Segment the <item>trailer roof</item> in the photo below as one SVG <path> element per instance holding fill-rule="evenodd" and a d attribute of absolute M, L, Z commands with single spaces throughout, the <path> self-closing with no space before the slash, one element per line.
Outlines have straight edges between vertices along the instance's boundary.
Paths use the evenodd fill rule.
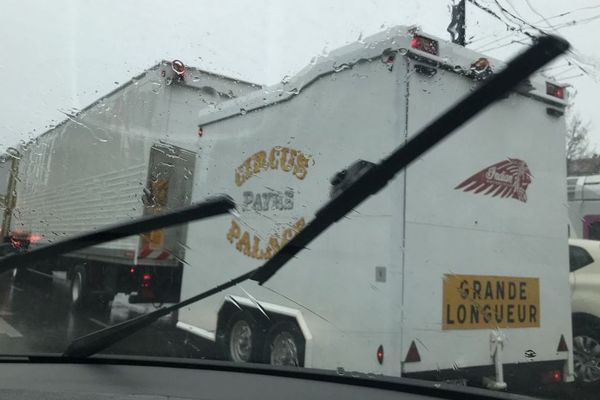
<path fill-rule="evenodd" d="M 438 37 L 421 32 L 418 27 L 396 26 L 369 37 L 359 42 L 352 43 L 332 51 L 326 56 L 315 59 L 291 79 L 235 99 L 222 103 L 220 110 L 200 110 L 199 115 L 199 126 L 205 126 L 238 115 L 242 115 L 270 105 L 289 100 L 323 76 L 335 73 L 352 67 L 360 62 L 372 60 L 389 53 L 397 53 L 437 67 L 470 77 L 472 77 L 471 65 L 485 55 L 467 48 L 448 42 Z M 539 76 L 533 76 L 528 82 L 516 91 L 519 93 L 562 108 L 567 106 L 567 101 L 546 95 L 546 82 L 555 82 Z M 436 40 L 439 45 L 439 55 L 434 55 L 411 47 L 410 41 L 415 34 Z M 493 71 L 501 70 L 507 63 L 486 56 Z"/>
<path fill-rule="evenodd" d="M 172 61 L 163 60 L 130 79 L 88 105 L 81 109 L 76 113 L 68 115 L 65 119 L 27 142 L 17 146 L 22 147 L 51 132 L 62 127 L 74 117 L 80 117 L 108 98 L 114 96 L 134 84 L 138 83 L 149 76 L 153 72 L 157 71 L 161 68 L 165 68 L 166 71 L 177 85 L 197 89 L 201 89 L 205 85 L 207 80 L 212 81 L 226 81 L 245 86 L 261 89 L 262 85 L 243 80 L 230 77 L 212 72 L 189 66 L 185 66 L 186 70 L 184 81 L 177 81 L 175 72 L 171 69 Z M 169 79 L 169 75 L 164 77 Z"/>

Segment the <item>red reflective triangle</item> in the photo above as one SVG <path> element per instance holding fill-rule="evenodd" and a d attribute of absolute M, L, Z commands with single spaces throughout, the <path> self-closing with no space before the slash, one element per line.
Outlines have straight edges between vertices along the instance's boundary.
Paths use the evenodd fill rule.
<path fill-rule="evenodd" d="M 421 360 L 418 350 L 416 346 L 415 341 L 412 341 L 412 342 L 407 353 L 405 360 L 405 362 L 420 362 Z"/>
<path fill-rule="evenodd" d="M 561 337 L 558 345 L 557 352 L 563 352 L 568 351 L 568 347 L 565 340 L 564 335 L 561 335 Z"/>

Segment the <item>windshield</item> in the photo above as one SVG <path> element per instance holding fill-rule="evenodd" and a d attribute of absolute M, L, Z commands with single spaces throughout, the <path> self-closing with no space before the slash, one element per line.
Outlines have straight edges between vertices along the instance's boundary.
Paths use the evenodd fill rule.
<path fill-rule="evenodd" d="M 562 36 L 572 44 L 570 50 L 529 77 L 399 172 L 384 188 L 356 206 L 287 261 L 274 276 L 235 281 L 228 287 L 162 316 L 148 326 L 101 350 L 104 355 L 184 358 L 331 370 L 345 376 L 405 377 L 553 398 L 591 398 L 600 380 L 600 302 L 596 276 L 600 275 L 598 164 L 594 91 L 598 89 L 596 37 L 600 7 L 592 2 L 420 1 L 353 3 L 339 1 L 190 3 L 186 2 L 61 2 L 57 3 L 7 2 L 1 22 L 4 82 L 0 106 L 0 255 L 10 258 L 114 225 L 164 215 L 226 194 L 236 207 L 192 222 L 143 230 L 138 234 L 94 242 L 66 253 L 12 264 L 0 277 L 0 355 L 62 353 L 78 338 L 184 301 L 262 266 L 326 214 L 324 205 L 337 199 L 363 175 L 378 180 L 380 162 L 415 137 L 428 124 L 499 74 L 511 59 L 547 33 Z"/>

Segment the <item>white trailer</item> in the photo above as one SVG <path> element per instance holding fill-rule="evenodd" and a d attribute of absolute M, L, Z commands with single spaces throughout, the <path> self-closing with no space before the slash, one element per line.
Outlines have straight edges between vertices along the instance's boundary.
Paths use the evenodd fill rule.
<path fill-rule="evenodd" d="M 591 175 L 587 176 L 567 177 L 569 237 L 596 240 L 600 240 L 600 175 Z"/>
<path fill-rule="evenodd" d="M 215 106 L 221 102 L 257 89 L 257 85 L 186 67 L 178 60 L 171 62 L 162 62 L 126 83 L 95 103 L 74 114 L 68 113 L 65 121 L 20 147 L 16 191 L 16 203 L 10 208 L 12 232 L 26 232 L 37 240 L 30 245 L 42 245 L 100 227 L 190 204 L 195 158 L 195 151 L 185 150 L 198 139 L 197 114 L 199 109 Z M 66 270 L 72 285 L 72 304 L 76 306 L 93 303 L 105 307 L 117 292 L 132 293 L 131 301 L 173 302 L 177 300 L 180 292 L 181 262 L 185 255 L 185 227 L 174 227 L 107 243 L 71 253 L 53 262 L 30 267 L 40 272 Z"/>
<path fill-rule="evenodd" d="M 401 376 L 461 378 L 493 388 L 505 388 L 505 381 L 572 380 L 571 325 L 566 227 L 557 216 L 565 215 L 564 90 L 557 84 L 534 78 L 481 114 L 405 170 L 392 183 L 322 235 L 262 287 L 250 281 L 179 311 L 177 327 L 215 342 L 222 356 L 237 361 L 254 361 Z M 259 266 L 300 230 L 346 179 L 369 162 L 376 162 L 402 144 L 428 122 L 472 90 L 485 75 L 502 67 L 501 63 L 413 29 L 396 28 L 335 51 L 304 69 L 294 79 L 222 104 L 221 110 L 201 111 L 193 199 L 227 192 L 240 204 L 237 214 L 190 224 L 181 298 L 189 297 Z"/>

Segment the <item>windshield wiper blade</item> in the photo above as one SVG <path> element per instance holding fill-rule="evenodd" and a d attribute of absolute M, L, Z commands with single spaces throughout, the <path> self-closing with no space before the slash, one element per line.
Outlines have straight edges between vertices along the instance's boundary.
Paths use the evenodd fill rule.
<path fill-rule="evenodd" d="M 314 219 L 308 224 L 270 259 L 261 266 L 220 285 L 178 303 L 97 331 L 73 340 L 64 353 L 65 357 L 81 358 L 90 356 L 129 336 L 164 316 L 172 312 L 251 279 L 263 284 L 291 259 L 324 231 L 370 196 L 378 192 L 400 171 L 450 134 L 454 130 L 492 103 L 498 100 L 537 70 L 567 50 L 570 46 L 565 40 L 552 36 L 545 36 L 538 39 L 534 45 L 508 63 L 505 69 L 482 83 L 477 89 L 419 132 L 403 146 L 396 150 L 379 164 L 371 168 L 318 211 Z"/>
<path fill-rule="evenodd" d="M 26 252 L 13 254 L 0 258 L 0 274 L 15 268 L 24 268 L 33 263 L 52 257 L 122 238 L 192 221 L 219 215 L 226 213 L 236 206 L 231 196 L 216 196 L 199 203 L 155 216 L 142 217 L 131 221 L 102 228 L 91 232 L 76 236 L 51 244 L 36 248 Z"/>

